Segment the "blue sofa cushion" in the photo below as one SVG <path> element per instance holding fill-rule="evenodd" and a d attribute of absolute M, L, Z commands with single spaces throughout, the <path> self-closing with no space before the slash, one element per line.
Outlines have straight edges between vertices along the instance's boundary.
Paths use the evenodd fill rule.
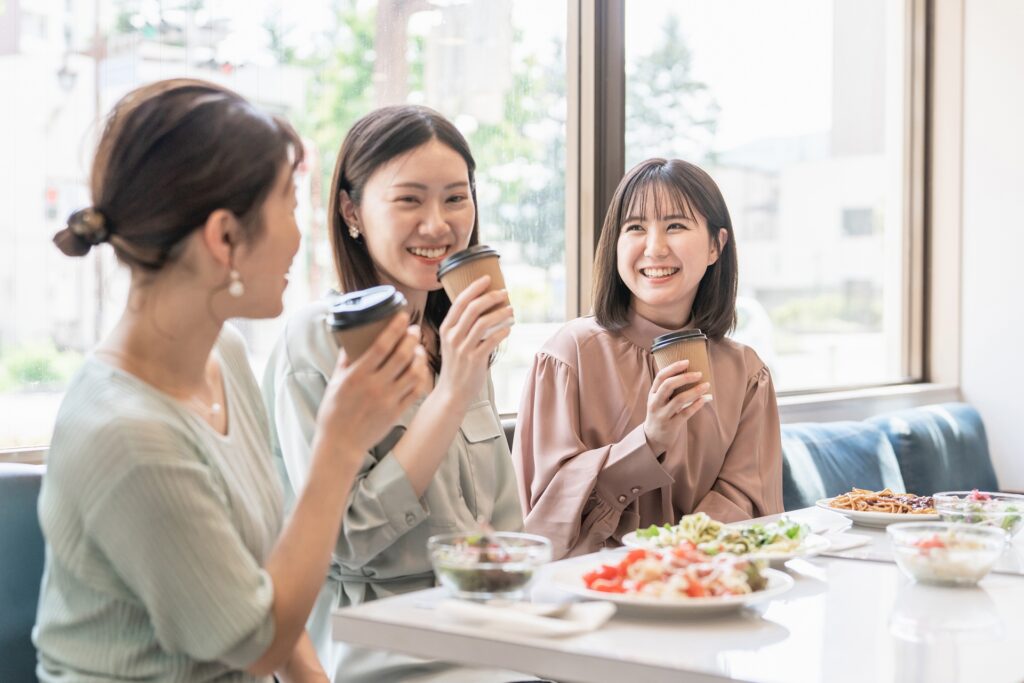
<path fill-rule="evenodd" d="M 826 423 L 799 423 L 782 425 L 783 468 L 783 496 L 785 509 L 790 510 L 812 506 L 820 499 L 841 494 L 855 487 L 877 490 L 888 487 L 896 491 L 903 491 L 904 485 L 893 449 L 884 433 L 874 426 L 864 422 L 830 422 Z"/>
<path fill-rule="evenodd" d="M 884 432 L 893 447 L 907 490 L 922 495 L 928 495 L 940 491 L 977 489 L 991 491 L 998 491 L 998 483 L 989 453 L 984 426 L 978 412 L 966 403 L 948 403 L 923 407 L 879 415 L 868 420 Z"/>
<path fill-rule="evenodd" d="M 35 620 L 39 591 L 44 562 L 44 543 L 37 517 L 37 500 L 44 466 L 0 463 L 0 607 L 0 681 L 35 681 L 36 653 L 30 638 Z"/>

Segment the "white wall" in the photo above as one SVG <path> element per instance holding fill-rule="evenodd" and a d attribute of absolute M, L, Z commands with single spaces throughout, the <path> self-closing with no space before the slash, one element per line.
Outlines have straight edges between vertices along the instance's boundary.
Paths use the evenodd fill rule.
<path fill-rule="evenodd" d="M 1024 489 L 1024 40 L 1024 3 L 1019 0 L 967 0 L 965 8 L 963 233 L 962 336 L 962 387 L 965 399 L 977 407 L 985 421 L 996 470 L 1003 488 Z"/>

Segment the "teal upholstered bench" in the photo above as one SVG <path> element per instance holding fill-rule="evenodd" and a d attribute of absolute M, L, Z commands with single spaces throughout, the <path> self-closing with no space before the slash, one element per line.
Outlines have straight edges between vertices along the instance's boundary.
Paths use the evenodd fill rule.
<path fill-rule="evenodd" d="M 31 640 L 31 631 L 35 620 L 40 584 L 44 563 L 44 544 L 37 517 L 37 502 L 43 470 L 43 466 L 0 463 L 0 682 L 35 682 L 36 653 Z"/>
<path fill-rule="evenodd" d="M 787 424 L 782 426 L 784 465 L 784 505 L 787 510 L 812 505 L 817 499 L 837 495 L 855 486 L 877 490 L 884 487 L 926 495 L 945 490 L 999 490 L 981 417 L 971 406 L 960 402 L 927 406 L 883 414 L 862 422 Z"/>
<path fill-rule="evenodd" d="M 926 495 L 940 491 L 977 489 L 991 491 L 1000 490 L 990 457 L 984 425 L 978 412 L 966 403 L 947 403 L 879 415 L 867 421 L 885 433 L 894 450 L 907 491 Z"/>
<path fill-rule="evenodd" d="M 904 491 L 904 483 L 894 451 L 885 434 L 876 427 L 864 422 L 791 423 L 782 426 L 783 468 L 783 497 L 785 509 L 790 510 L 813 506 L 818 499 L 834 496 L 849 490 L 853 486 L 875 490 L 890 488 L 896 491 Z"/>

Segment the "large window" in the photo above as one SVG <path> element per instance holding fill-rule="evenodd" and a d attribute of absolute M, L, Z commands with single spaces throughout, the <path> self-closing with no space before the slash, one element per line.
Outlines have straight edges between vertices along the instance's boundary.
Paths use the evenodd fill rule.
<path fill-rule="evenodd" d="M 789 0 L 626 0 L 626 167 L 652 156 L 675 156 L 699 164 L 717 180 L 725 196 L 736 231 L 740 260 L 739 324 L 735 337 L 754 347 L 771 368 L 778 389 L 790 391 L 901 382 L 910 374 L 905 362 L 907 308 L 903 288 L 907 271 L 905 202 L 906 190 L 906 3 L 888 0 Z"/>
<path fill-rule="evenodd" d="M 300 220 L 305 242 L 293 268 L 285 314 L 336 285 L 326 231 L 326 194 L 335 157 L 348 126 L 375 106 L 404 102 L 428 104 L 450 117 L 468 138 L 477 161 L 482 240 L 499 248 L 518 323 L 493 372 L 501 410 L 516 410 L 520 386 L 536 349 L 566 315 L 565 256 L 566 6 L 553 0 L 395 0 L 316 2 L 93 1 L 39 2 L 8 0 L 0 5 L 0 91 L 14 95 L 0 111 L 0 146 L 4 151 L 0 222 L 3 313 L 0 324 L 0 448 L 47 444 L 64 387 L 88 350 L 116 320 L 124 301 L 128 276 L 105 247 L 78 261 L 65 258 L 48 241 L 70 212 L 88 204 L 87 177 L 99 119 L 129 90 L 162 77 L 191 76 L 224 83 L 269 110 L 288 116 L 306 140 L 308 162 L 300 179 Z M 280 330 L 282 320 L 240 322 L 259 373 Z"/>
<path fill-rule="evenodd" d="M 594 225 L 576 225 L 566 216 L 603 215 L 603 187 L 584 166 L 608 149 L 615 162 L 601 167 L 609 177 L 649 156 L 677 156 L 704 166 L 723 188 L 736 228 L 741 264 L 738 339 L 752 345 L 773 369 L 778 389 L 796 392 L 921 380 L 911 361 L 915 342 L 913 306 L 924 297 L 907 284 L 914 265 L 909 199 L 924 183 L 911 175 L 912 91 L 909 8 L 920 0 L 611 0 L 601 5 L 584 0 L 121 0 L 0 0 L 0 141 L 3 157 L 0 174 L 0 448 L 46 444 L 65 385 L 91 347 L 112 326 L 124 303 L 128 276 L 105 247 L 78 261 L 62 256 L 49 242 L 71 211 L 88 204 L 87 177 L 100 120 L 118 98 L 139 85 L 170 76 L 192 76 L 223 83 L 294 123 L 307 144 L 307 160 L 300 175 L 300 221 L 305 241 L 293 267 L 285 315 L 336 284 L 326 232 L 326 193 L 338 145 L 352 122 L 376 106 L 404 102 L 428 104 L 450 117 L 468 138 L 478 163 L 478 195 L 483 240 L 499 248 L 518 321 L 493 370 L 499 409 L 513 412 L 534 352 L 586 299 Z M 260 374 L 284 317 L 271 321 L 239 321 Z M 584 103 L 591 84 L 625 73 L 624 88 L 608 87 L 610 102 Z M 624 62 L 609 57 L 624 43 Z"/>

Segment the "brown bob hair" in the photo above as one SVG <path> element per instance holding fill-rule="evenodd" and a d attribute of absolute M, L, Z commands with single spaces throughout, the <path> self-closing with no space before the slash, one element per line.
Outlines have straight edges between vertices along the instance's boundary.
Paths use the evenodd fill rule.
<path fill-rule="evenodd" d="M 156 271 L 176 258 L 186 237 L 203 225 L 214 210 L 228 209 L 241 221 L 245 240 L 257 239 L 262 233 L 261 208 L 285 162 L 297 166 L 302 160 L 302 141 L 285 120 L 266 114 L 229 89 L 193 78 L 158 81 L 134 90 L 119 101 L 109 115 L 91 167 L 91 208 L 71 215 L 68 227 L 56 234 L 53 240 L 66 255 L 83 256 L 95 245 L 109 240 L 122 263 L 147 271 Z"/>
<path fill-rule="evenodd" d="M 699 167 L 678 159 L 653 158 L 640 163 L 628 172 L 617 187 L 605 217 L 596 254 L 593 295 L 595 316 L 599 324 L 609 330 L 619 330 L 627 324 L 633 295 L 619 276 L 617 266 L 617 244 L 623 222 L 631 215 L 647 216 L 647 197 L 653 197 L 655 215 L 664 216 L 677 211 L 690 216 L 695 212 L 706 218 L 710 239 L 717 242 L 720 229 L 725 229 L 728 237 L 724 245 L 719 244 L 719 258 L 706 271 L 699 285 L 692 309 L 692 325 L 702 330 L 709 338 L 719 339 L 735 328 L 738 279 L 738 263 L 732 222 L 722 194 L 714 180 Z"/>
<path fill-rule="evenodd" d="M 360 237 L 353 238 L 341 209 L 340 194 L 345 191 L 356 206 L 360 206 L 367 182 L 377 169 L 393 159 L 434 140 L 439 141 L 460 155 L 466 163 L 473 206 L 478 208 L 475 181 L 475 161 L 465 138 L 452 123 L 439 113 L 427 107 L 414 105 L 398 105 L 377 109 L 358 120 L 348 132 L 343 142 L 334 170 L 329 199 L 329 236 L 342 292 L 350 292 L 381 284 L 364 240 Z M 428 293 L 422 322 L 437 332 L 452 303 L 442 288 Z M 479 213 L 477 209 L 469 241 L 470 247 L 479 241 Z M 435 371 L 440 368 L 440 357 L 430 359 Z"/>

